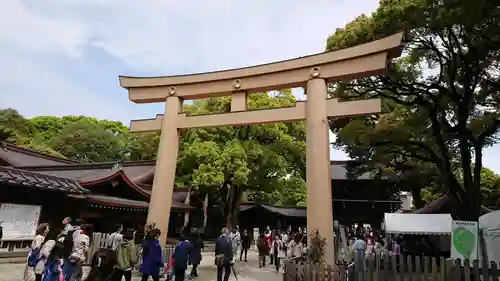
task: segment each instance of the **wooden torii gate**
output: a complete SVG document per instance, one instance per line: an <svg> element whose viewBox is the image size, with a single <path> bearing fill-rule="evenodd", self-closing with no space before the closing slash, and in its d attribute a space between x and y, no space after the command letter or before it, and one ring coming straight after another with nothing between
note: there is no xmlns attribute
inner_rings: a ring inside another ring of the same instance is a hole
<svg viewBox="0 0 500 281"><path fill-rule="evenodd" d="M349 48L278 62L256 66L223 71L174 76L142 78L120 76L120 85L128 90L130 100L136 103L147 103L166 102L164 115L158 115L153 119L131 121L130 131L135 132L161 131L161 135L157 157L155 174L149 207L148 222L155 222L157 227L162 231L162 244L166 241L179 146L179 129L232 125L243 125L306 120L307 128L306 179L308 192L307 205L307 231L317 230L327 241L325 261L334 265L332 199L329 138L328 137L328 117L340 117L365 115L381 112L381 103L379 99L340 102L336 99L327 99L327 83L344 80L383 74L387 71L388 60L400 55L403 35L399 33L375 41ZM308 101L300 101L293 107L253 110L247 110L247 95L252 93L304 86ZM231 95L231 113L190 116L183 113L183 101Z"/></svg>

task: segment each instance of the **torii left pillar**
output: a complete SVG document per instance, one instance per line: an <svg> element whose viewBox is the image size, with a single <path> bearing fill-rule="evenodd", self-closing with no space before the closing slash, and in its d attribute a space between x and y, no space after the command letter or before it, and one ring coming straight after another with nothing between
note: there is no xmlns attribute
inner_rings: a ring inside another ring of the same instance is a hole
<svg viewBox="0 0 500 281"><path fill-rule="evenodd" d="M306 171L307 193L307 221L308 243L310 245L310 236L311 232L317 230L322 237L326 239L326 244L324 260L328 264L334 266L335 262L333 231L333 208L330 171L330 158L328 117L327 112L327 91L326 80L319 78L313 78L307 82L306 95L307 93L306 114L306 144L307 148L306 153Z"/></svg>
<svg viewBox="0 0 500 281"><path fill-rule="evenodd" d="M147 220L148 224L155 223L157 228L161 231L160 241L161 245L165 245L166 243L173 192L175 181L176 166L179 147L179 130L177 124L178 113L182 112L183 108L183 101L180 97L170 96L166 99L164 116L161 129L161 134L156 163L153 187L150 199L148 215Z"/></svg>

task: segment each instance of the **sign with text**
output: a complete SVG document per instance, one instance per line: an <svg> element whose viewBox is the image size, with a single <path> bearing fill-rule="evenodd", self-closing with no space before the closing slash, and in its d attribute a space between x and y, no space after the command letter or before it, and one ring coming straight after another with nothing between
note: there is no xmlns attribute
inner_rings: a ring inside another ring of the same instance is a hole
<svg viewBox="0 0 500 281"><path fill-rule="evenodd" d="M12 204L2 203L0 206L0 220L3 230L3 236L2 240L29 240L35 238L36 230L38 224L41 211L41 206Z"/></svg>
<svg viewBox="0 0 500 281"><path fill-rule="evenodd" d="M478 253L478 223L473 221L452 221L451 238L451 258L464 260L467 259L471 261L477 259Z"/></svg>

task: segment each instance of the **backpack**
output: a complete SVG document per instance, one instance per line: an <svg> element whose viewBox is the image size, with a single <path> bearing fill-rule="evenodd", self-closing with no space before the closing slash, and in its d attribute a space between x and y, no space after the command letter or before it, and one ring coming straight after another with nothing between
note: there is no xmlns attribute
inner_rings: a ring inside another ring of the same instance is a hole
<svg viewBox="0 0 500 281"><path fill-rule="evenodd" d="M30 253L28 257L27 263L29 267L34 267L37 265L41 258L40 256L40 252L42 247L42 245L41 245L35 249L33 249Z"/></svg>
<svg viewBox="0 0 500 281"><path fill-rule="evenodd" d="M43 274L43 278L42 281L64 281L64 277L62 271L62 269L60 263L58 259L55 259L46 264L45 267Z"/></svg>
<svg viewBox="0 0 500 281"><path fill-rule="evenodd" d="M65 236L63 243L63 257L68 258L69 258L73 250L73 246L74 242L73 239L73 235L76 230L70 230L72 231L68 231L68 232Z"/></svg>

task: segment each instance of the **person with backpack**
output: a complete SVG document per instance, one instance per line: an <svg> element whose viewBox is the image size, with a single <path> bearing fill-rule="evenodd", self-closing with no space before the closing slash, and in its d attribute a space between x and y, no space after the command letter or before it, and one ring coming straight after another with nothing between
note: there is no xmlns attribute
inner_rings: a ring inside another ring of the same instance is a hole
<svg viewBox="0 0 500 281"><path fill-rule="evenodd" d="M62 243L54 240L49 240L53 242L53 246L45 262L44 266L43 275L43 279L40 281L65 281L63 274L62 268L64 259L63 256L63 250L64 248Z"/></svg>
<svg viewBox="0 0 500 281"><path fill-rule="evenodd" d="M123 239L122 243L116 248L116 261L115 270L113 276L112 281L121 281L124 275L126 281L131 281L132 275L132 270L134 266L138 261L137 249L134 243L134 230L129 229L124 232Z"/></svg>
<svg viewBox="0 0 500 281"><path fill-rule="evenodd" d="M42 277L42 273L36 274L35 272L35 268L40 261L40 254L41 248L45 240L45 238L48 234L50 230L50 227L48 223L41 223L37 228L36 232L36 236L32 242L30 251L28 255L26 267L24 272L23 281L40 281Z"/></svg>
<svg viewBox="0 0 500 281"><path fill-rule="evenodd" d="M83 273L82 268L84 262L85 262L90 245L90 237L92 234L93 226L89 224L84 224L80 230L76 230L71 236L73 239L73 247L71 253L68 258L67 263L65 261L64 268L64 277L66 281L81 281Z"/></svg>
<svg viewBox="0 0 500 281"><path fill-rule="evenodd" d="M51 254L56 244L57 239L55 231L51 231L45 238L45 240L40 248L39 259L34 269L35 275L37 279L35 280L37 281L42 280L41 276L43 275L47 261ZM59 247L62 248L62 243L59 243ZM61 252L62 250L58 251Z"/></svg>
<svg viewBox="0 0 500 281"><path fill-rule="evenodd" d="M82 219L75 219L75 226L68 227L67 232L62 234L58 239L58 242L61 242L63 244L63 248L62 252L64 260L63 273L67 281L69 281L69 277L71 276L71 272L73 269L69 261L70 255L72 254L74 246L74 239L81 230L81 228L84 222Z"/></svg>
<svg viewBox="0 0 500 281"><path fill-rule="evenodd" d="M122 234L123 228L122 224L117 224L115 230L115 232L109 235L106 239L106 247L111 250L114 251L122 244L123 240L123 236Z"/></svg>

